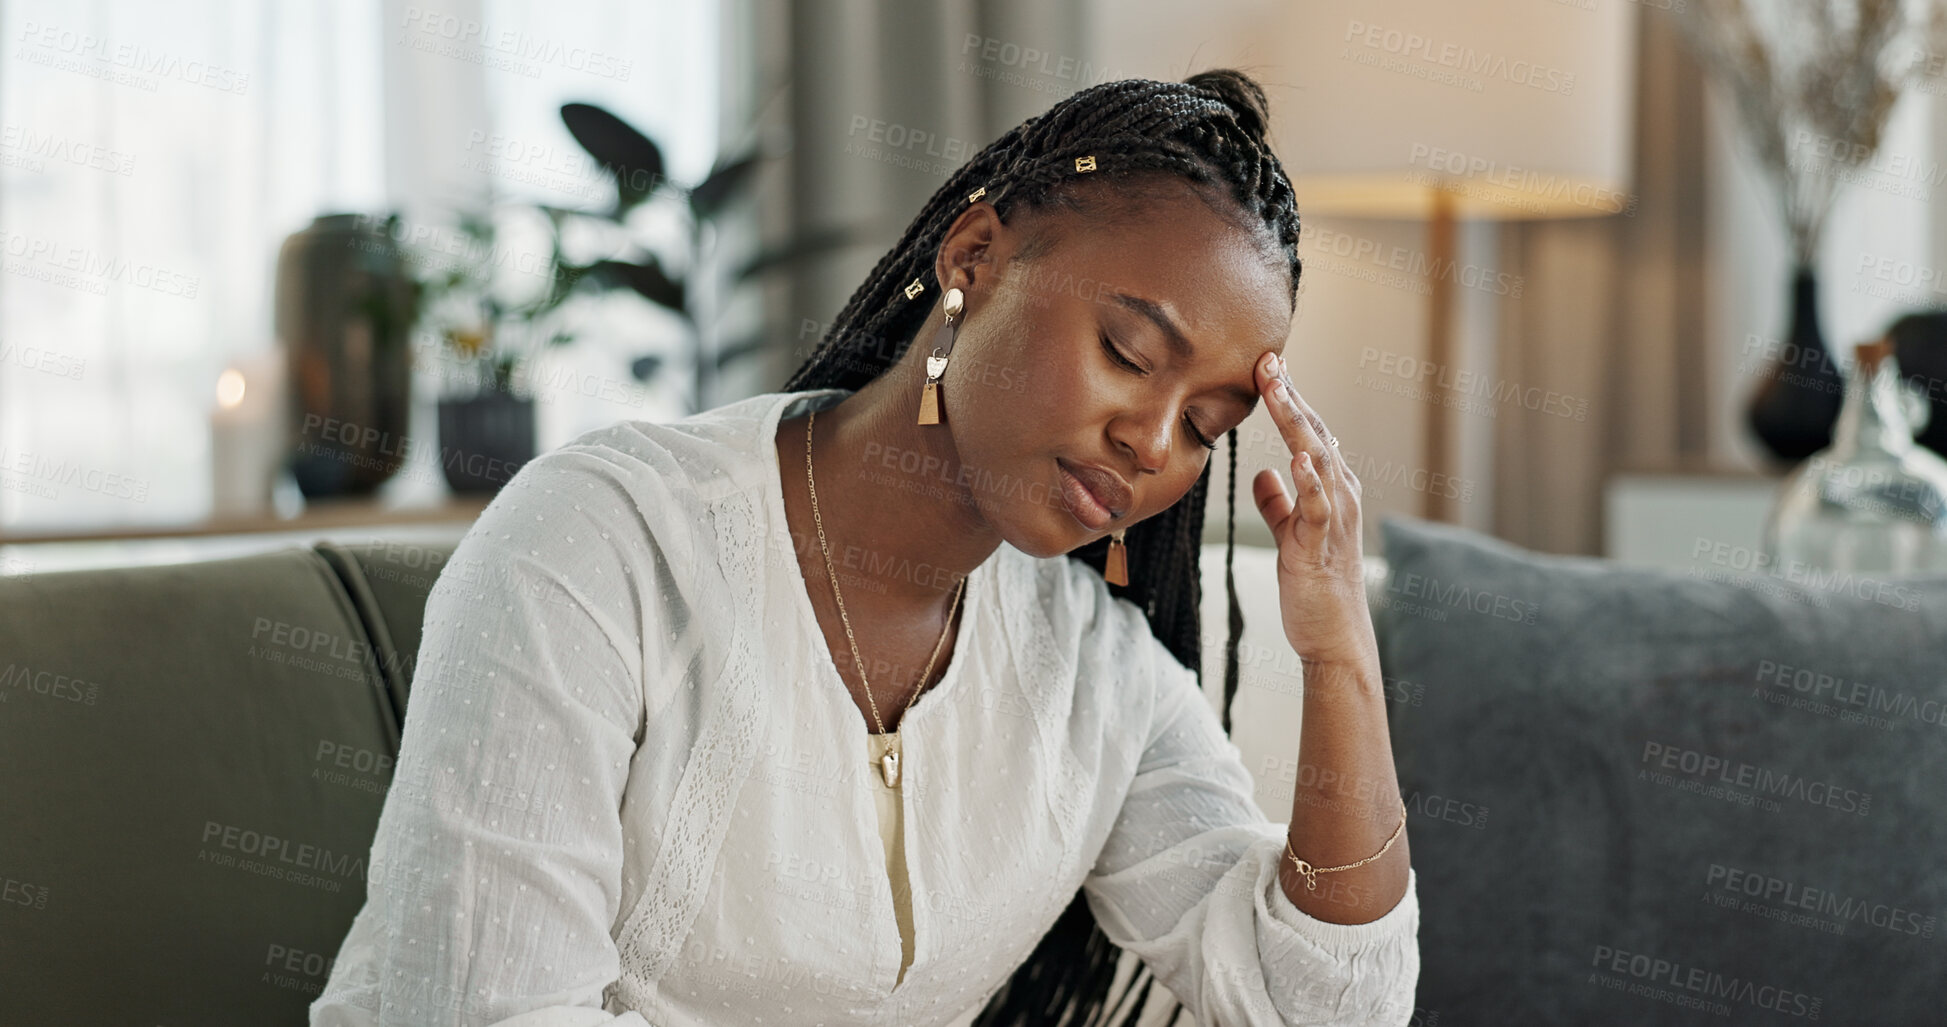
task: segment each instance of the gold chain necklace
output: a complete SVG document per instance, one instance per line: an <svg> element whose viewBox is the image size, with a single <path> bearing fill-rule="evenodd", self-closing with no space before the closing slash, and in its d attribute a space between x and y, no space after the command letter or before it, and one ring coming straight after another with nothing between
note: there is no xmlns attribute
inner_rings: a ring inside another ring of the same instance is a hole
<svg viewBox="0 0 1947 1027"><path fill-rule="evenodd" d="M863 663L843 603L822 525L812 472L812 434L816 412L814 408L807 421L806 471L817 532L826 567L860 680L876 725L881 735L887 734L866 680ZM951 628L954 614L966 585L964 576L957 586L941 636L905 708L909 710L924 687ZM881 775L888 787L898 787L900 779L900 754L893 740L886 738L886 747L880 758Z"/></svg>

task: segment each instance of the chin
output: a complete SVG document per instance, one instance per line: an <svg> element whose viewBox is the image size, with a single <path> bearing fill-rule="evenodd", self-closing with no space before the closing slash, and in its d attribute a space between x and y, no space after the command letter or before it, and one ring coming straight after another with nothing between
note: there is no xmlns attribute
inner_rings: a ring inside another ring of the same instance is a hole
<svg viewBox="0 0 1947 1027"><path fill-rule="evenodd" d="M1009 531L1003 533L1017 549L1039 558L1047 558L1066 555L1105 536L1099 536L1080 523L1063 507L1055 507L1038 518L1035 526L1017 532Z"/></svg>
<svg viewBox="0 0 1947 1027"><path fill-rule="evenodd" d="M1087 539L1081 539L1066 545L1056 544L1040 544L1008 542L1013 546L1030 556L1040 559L1047 559L1067 555L1086 543Z"/></svg>
<svg viewBox="0 0 1947 1027"><path fill-rule="evenodd" d="M1084 543L1086 538L1078 534L1079 525L1066 534L1050 527L1060 523L1049 517L1037 517L1025 520L1020 517L1020 511L999 511L983 508L982 514L1004 543L1032 557L1043 559L1061 555ZM1063 510L1058 516L1073 522Z"/></svg>
<svg viewBox="0 0 1947 1027"><path fill-rule="evenodd" d="M1059 469L1052 459L1047 462L1048 477L1040 488L1023 488L1004 495L974 496L980 516L988 522L1007 544L1034 558L1045 559L1065 555L1095 540L1097 536L1071 514L1060 497ZM1027 481L1029 476L1000 474L1000 480ZM1041 502L1029 497L1036 495L1043 497Z"/></svg>
<svg viewBox="0 0 1947 1027"><path fill-rule="evenodd" d="M1018 521L1003 532L1005 537L1022 539L1014 543L1016 548L1039 558L1047 558L1066 555L1096 540L1100 536L1074 516L1060 498L1059 483L1057 479L1050 483L1046 504L1030 503L1017 509L1015 514L1026 514L1025 523ZM1057 476L1060 472L1050 462L1051 472Z"/></svg>

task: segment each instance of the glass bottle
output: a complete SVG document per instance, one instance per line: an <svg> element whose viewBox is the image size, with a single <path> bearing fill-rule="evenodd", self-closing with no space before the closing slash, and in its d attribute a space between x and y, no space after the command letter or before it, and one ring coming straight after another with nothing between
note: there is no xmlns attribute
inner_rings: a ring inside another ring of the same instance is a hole
<svg viewBox="0 0 1947 1027"><path fill-rule="evenodd" d="M1889 342L1882 340L1857 346L1831 445L1808 458L1784 481L1763 532L1766 566L1775 574L1791 577L1811 569L1890 576L1947 571L1947 461L1913 441L1914 430L1901 398L1901 377Z"/></svg>

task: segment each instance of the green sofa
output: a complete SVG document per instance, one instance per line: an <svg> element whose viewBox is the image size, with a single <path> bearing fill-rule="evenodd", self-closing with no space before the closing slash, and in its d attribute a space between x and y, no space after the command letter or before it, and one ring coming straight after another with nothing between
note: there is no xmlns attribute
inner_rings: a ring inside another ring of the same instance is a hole
<svg viewBox="0 0 1947 1027"><path fill-rule="evenodd" d="M365 895L365 865L396 751L426 595L453 545L378 544L321 544L199 563L0 578L0 889L0 1024L301 1025L328 976L332 960Z"/></svg>

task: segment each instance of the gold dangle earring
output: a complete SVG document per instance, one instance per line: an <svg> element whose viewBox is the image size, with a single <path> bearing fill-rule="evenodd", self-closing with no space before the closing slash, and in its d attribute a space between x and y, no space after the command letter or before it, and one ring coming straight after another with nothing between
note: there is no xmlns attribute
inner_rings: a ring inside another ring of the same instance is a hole
<svg viewBox="0 0 1947 1027"><path fill-rule="evenodd" d="M1125 529L1118 529L1112 533L1106 561L1104 578L1107 583L1117 585L1128 585L1127 560L1127 548L1124 541Z"/></svg>
<svg viewBox="0 0 1947 1027"><path fill-rule="evenodd" d="M941 420L938 398L938 386L957 338L960 323L956 319L963 309L964 294L960 288L947 289L944 298L945 321L936 332L931 353L926 359L927 379L922 389L917 425L939 424ZM909 296L917 295L923 288L922 280L916 279L906 290Z"/></svg>
<svg viewBox="0 0 1947 1027"><path fill-rule="evenodd" d="M944 297L945 323L936 331L932 352L926 359L927 379L923 387L917 423L921 425L936 424L941 422L938 398L938 385L948 362L948 358L956 340L959 326L955 319L963 309L964 293L958 287L947 289ZM908 301L916 297L925 289L923 278L917 278L903 290ZM978 201L989 192L983 184L967 196L966 202L970 204ZM1084 169L1082 159L1077 159L1077 170L1094 170L1094 159L1090 156Z"/></svg>

